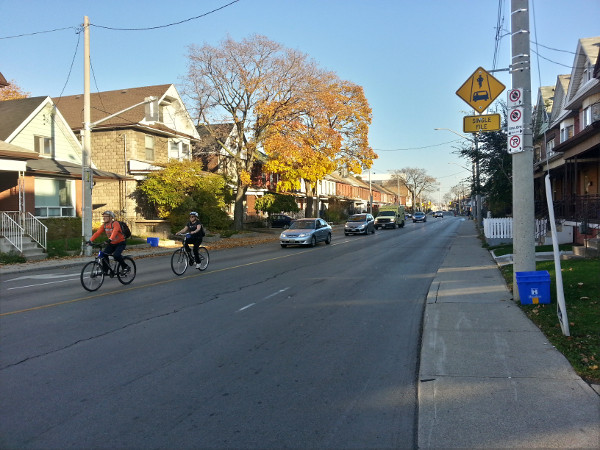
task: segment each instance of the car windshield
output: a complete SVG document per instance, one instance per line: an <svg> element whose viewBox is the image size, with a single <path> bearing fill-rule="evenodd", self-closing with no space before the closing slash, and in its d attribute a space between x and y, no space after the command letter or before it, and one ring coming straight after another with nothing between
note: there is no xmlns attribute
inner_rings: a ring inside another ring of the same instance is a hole
<svg viewBox="0 0 600 450"><path fill-rule="evenodd" d="M355 216L350 216L347 221L350 222L362 222L366 221L366 215L353 215Z"/></svg>
<svg viewBox="0 0 600 450"><path fill-rule="evenodd" d="M313 221L305 221L299 220L294 222L290 225L290 229L314 229L315 227L315 222Z"/></svg>
<svg viewBox="0 0 600 450"><path fill-rule="evenodd" d="M381 211L379 214L379 216L394 216L395 214L395 212L393 211Z"/></svg>

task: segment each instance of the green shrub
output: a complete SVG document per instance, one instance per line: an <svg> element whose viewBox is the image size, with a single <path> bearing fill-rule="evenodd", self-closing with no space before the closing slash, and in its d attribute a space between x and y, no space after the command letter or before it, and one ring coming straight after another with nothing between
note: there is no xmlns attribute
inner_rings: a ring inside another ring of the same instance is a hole
<svg viewBox="0 0 600 450"><path fill-rule="evenodd" d="M0 264L13 264L22 263L26 262L26 258L16 252L12 251L8 253L0 253Z"/></svg>

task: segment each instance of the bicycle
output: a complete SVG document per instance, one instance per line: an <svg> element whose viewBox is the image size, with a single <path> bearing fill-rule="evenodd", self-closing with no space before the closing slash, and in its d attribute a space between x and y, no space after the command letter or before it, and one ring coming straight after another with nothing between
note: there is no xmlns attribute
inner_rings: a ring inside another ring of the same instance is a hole
<svg viewBox="0 0 600 450"><path fill-rule="evenodd" d="M189 266L193 266L196 264L194 256L191 250L187 250L185 247L185 235L182 238L182 246L174 252L171 258L171 267L174 273L178 276L183 275ZM200 260L200 267L197 268L201 271L203 271L209 266L209 253L205 246L200 246L198 249Z"/></svg>
<svg viewBox="0 0 600 450"><path fill-rule="evenodd" d="M84 266L81 272L80 278L83 288L91 292L95 291L100 288L104 281L106 274L112 278L116 276L122 284L127 285L133 281L136 275L136 265L133 259L128 256L123 256L124 261L129 268L124 267L122 264L113 259L109 263L106 272L103 268L103 259L108 256L113 256L103 251L107 243L102 243L98 244L92 244L92 247L100 249L95 259Z"/></svg>

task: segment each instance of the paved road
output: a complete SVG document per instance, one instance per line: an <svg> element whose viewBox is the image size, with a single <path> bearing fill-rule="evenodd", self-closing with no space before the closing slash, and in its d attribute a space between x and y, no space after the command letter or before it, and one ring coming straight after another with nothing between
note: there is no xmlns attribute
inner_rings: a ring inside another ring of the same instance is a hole
<svg viewBox="0 0 600 450"><path fill-rule="evenodd" d="M407 223L406 229L378 231L375 235L346 237L337 232L331 245L320 244L314 249L294 248L281 249L277 243L214 252L207 272L190 271L178 278L170 270L168 256L138 259L138 276L131 286L122 286L115 280L107 280L98 293L86 293L79 284L77 267L3 276L0 290L0 396L2 400L0 447L322 447L327 448L416 447L418 355L424 302L430 285L456 231L460 219L446 218L417 224Z"/></svg>

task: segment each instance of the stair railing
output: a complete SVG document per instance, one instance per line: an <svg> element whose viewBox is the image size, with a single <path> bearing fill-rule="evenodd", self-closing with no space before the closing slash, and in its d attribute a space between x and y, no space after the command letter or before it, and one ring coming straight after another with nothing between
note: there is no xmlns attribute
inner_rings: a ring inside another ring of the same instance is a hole
<svg viewBox="0 0 600 450"><path fill-rule="evenodd" d="M24 232L23 228L19 224L18 222L14 220L8 212L2 212L1 221L1 225L2 229L0 230L3 237L7 239L11 245L12 245L20 252L22 252L22 239Z"/></svg>
<svg viewBox="0 0 600 450"><path fill-rule="evenodd" d="M26 212L21 215L21 222L26 233L45 250L47 249L47 233L48 229L42 222L30 213Z"/></svg>

